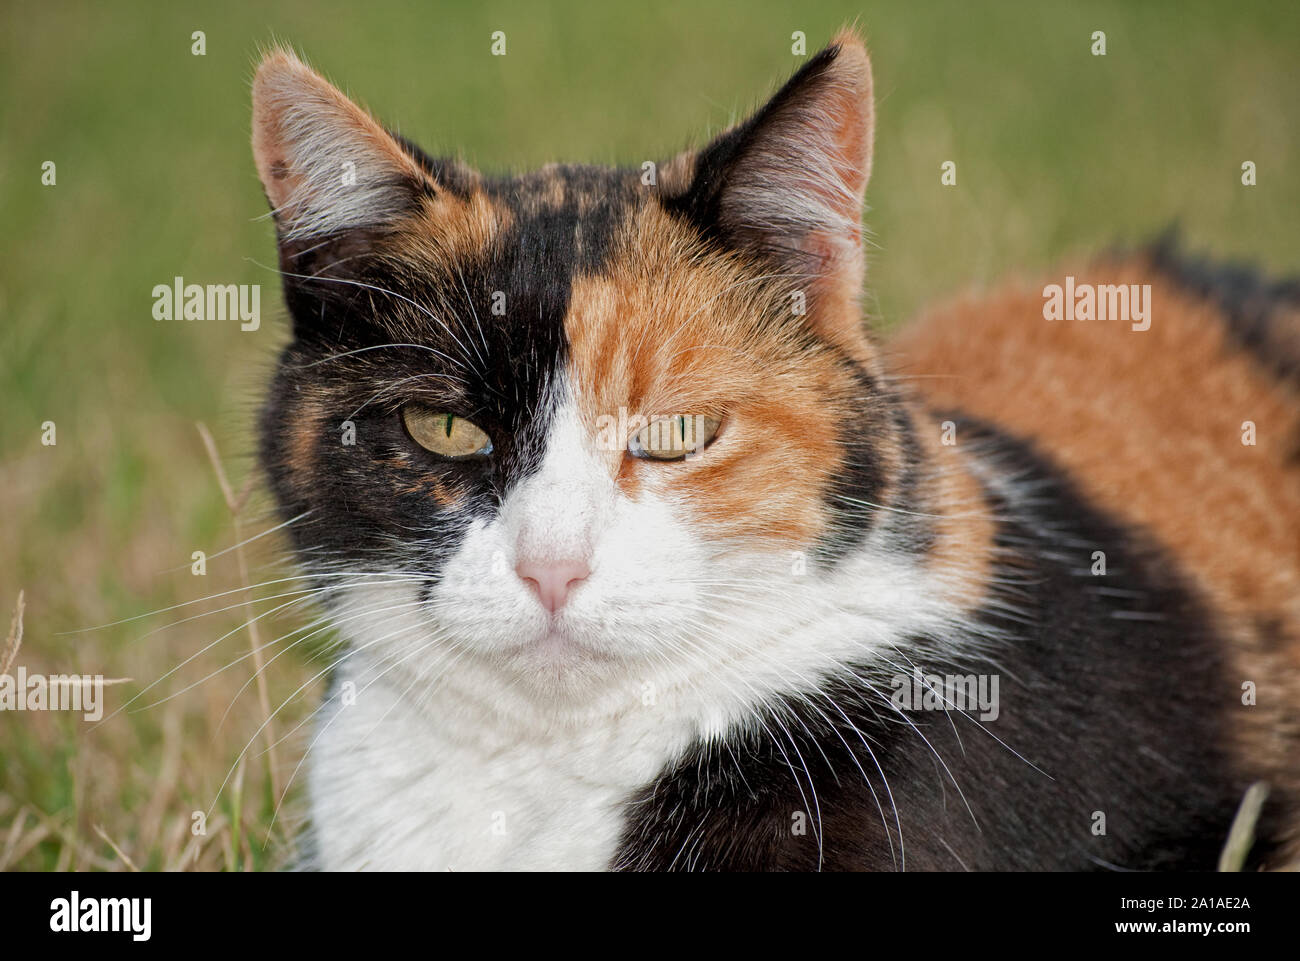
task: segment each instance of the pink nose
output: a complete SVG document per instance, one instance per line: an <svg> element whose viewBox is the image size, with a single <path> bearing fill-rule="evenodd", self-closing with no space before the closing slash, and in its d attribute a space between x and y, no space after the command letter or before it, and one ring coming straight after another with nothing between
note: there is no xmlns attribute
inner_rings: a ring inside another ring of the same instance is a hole
<svg viewBox="0 0 1300 961"><path fill-rule="evenodd" d="M534 589L542 605L551 613L558 611L567 601L572 586L587 578L590 573L589 565L582 561L560 561L540 562L524 560L516 563L516 571L519 577Z"/></svg>

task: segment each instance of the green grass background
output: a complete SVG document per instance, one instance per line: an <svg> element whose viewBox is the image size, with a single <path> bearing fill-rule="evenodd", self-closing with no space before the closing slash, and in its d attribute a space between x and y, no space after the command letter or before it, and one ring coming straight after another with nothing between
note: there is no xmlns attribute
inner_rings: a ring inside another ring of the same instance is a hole
<svg viewBox="0 0 1300 961"><path fill-rule="evenodd" d="M243 619L229 611L150 634L173 619L160 615L96 632L63 634L238 586L232 554L213 561L205 579L187 572L192 550L216 551L233 543L232 525L193 423L210 423L237 485L252 468L249 417L283 332L272 233L248 149L248 87L258 50L276 39L292 43L329 77L430 151L456 153L487 170L523 169L553 160L635 164L664 157L736 120L803 60L791 55L791 32L804 30L811 54L847 21L861 26L874 59L878 108L875 168L869 194L871 313L884 327L902 323L924 303L1014 272L1035 271L1068 254L1145 240L1177 220L1190 247L1287 273L1300 265L1300 10L1291 3L805 2L474 3L241 2L207 12L195 4L7 3L0 13L0 402L0 609L27 590L26 640L19 659L29 670L90 672L135 679L109 695L110 709ZM205 810L261 718L245 661L155 708L125 715L96 729L63 715L0 715L0 863L23 868L140 866L261 867L272 860L259 844L274 806L264 761L248 762L239 793L226 789L205 837L189 833L191 811ZM150 288L179 274L189 282L263 284L263 329L243 334L235 323L153 321ZM269 668L275 705L317 670L294 651ZM239 633L163 690L176 691L248 651ZM275 543L258 542L256 576L277 576ZM262 498L244 516L246 535L272 524ZM300 739L286 740L279 757L282 781L301 755ZM275 721L284 733L309 709L301 698ZM958 187L940 186L939 165L956 161ZM507 56L489 56L491 31L506 31ZM1242 161L1258 164L1258 187L1240 185ZM58 446L40 446L40 424L56 421ZM1090 55L1092 31L1106 31L1107 56ZM57 186L41 186L41 163L57 163ZM206 56L191 55L192 31L206 31Z"/></svg>

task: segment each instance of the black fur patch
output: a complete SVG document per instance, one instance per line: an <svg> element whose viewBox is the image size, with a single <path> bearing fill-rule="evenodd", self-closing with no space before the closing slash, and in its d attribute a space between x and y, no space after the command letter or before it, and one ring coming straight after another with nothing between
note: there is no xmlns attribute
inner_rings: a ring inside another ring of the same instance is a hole
<svg viewBox="0 0 1300 961"><path fill-rule="evenodd" d="M1232 768L1226 745L1227 714L1240 708L1235 680L1226 672L1212 620L1171 560L1136 531L1122 529L1087 502L1053 466L1024 443L954 416L962 435L990 450L1002 476L1016 478L1008 497L989 496L999 518L1001 603L982 612L983 623L1005 636L914 638L914 646L882 657L893 663L864 663L809 698L788 697L770 706L758 722L718 743L698 744L628 804L626 831L613 866L625 869L769 870L862 869L955 870L1212 869L1245 783ZM889 678L917 666L927 674L998 674L1000 715L989 723L955 712L895 710ZM1095 550L1106 552L1107 574L1090 574ZM1105 835L1094 834L1098 811L1105 817ZM792 830L802 818L807 833Z"/></svg>
<svg viewBox="0 0 1300 961"><path fill-rule="evenodd" d="M922 552L929 547L931 530L915 502L921 467L913 426L904 406L884 389L883 382L846 358L842 362L851 370L860 392L856 404L860 415L842 426L840 442L846 452L846 460L827 496L834 525L819 546L819 557L831 565L851 555L872 531L883 526L899 550ZM881 437L893 436L904 460L899 469L891 473L886 467L878 449Z"/></svg>
<svg viewBox="0 0 1300 961"><path fill-rule="evenodd" d="M535 259L534 281L548 282L556 270L568 277L575 274L589 275L600 273L608 261L615 233L647 195L632 171L581 165L554 165L521 177L487 181L484 190L513 213L514 230L508 242L528 251Z"/></svg>
<svg viewBox="0 0 1300 961"><path fill-rule="evenodd" d="M555 391L569 354L564 328L574 276L604 266L615 230L636 203L635 177L626 172L562 166L526 177L485 182L481 189L510 212L509 225L487 250L455 266L453 278L437 277L401 261L401 251L374 254L385 238L378 232L361 231L281 245L285 299L294 320L294 340L284 353L262 419L262 460L285 517L311 512L290 530L309 565L315 552L337 561L387 569L396 562L435 574L473 518L494 515L509 488L538 469L554 409ZM414 401L468 418L487 432L495 447L491 460L448 463L422 451L406 436L398 415L402 405ZM294 422L315 407L326 408L309 477L288 444ZM467 190L454 164L433 160L407 147L448 190ZM341 443L343 421L355 424L355 446ZM504 316L492 313L503 297Z"/></svg>
<svg viewBox="0 0 1300 961"><path fill-rule="evenodd" d="M1148 253L1153 266L1176 282L1199 296L1213 301L1226 315L1228 331L1236 342L1277 378L1300 388L1300 309L1300 278L1270 280L1255 268L1241 264L1221 263L1193 256L1180 249L1176 232L1171 230L1153 244Z"/></svg>

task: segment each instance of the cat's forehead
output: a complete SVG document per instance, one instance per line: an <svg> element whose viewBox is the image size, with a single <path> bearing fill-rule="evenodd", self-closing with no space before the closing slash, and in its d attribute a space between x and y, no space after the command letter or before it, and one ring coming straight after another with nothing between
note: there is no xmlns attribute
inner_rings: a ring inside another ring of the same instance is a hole
<svg viewBox="0 0 1300 961"><path fill-rule="evenodd" d="M552 163L521 175L482 179L481 186L494 200L517 214L527 217L562 217L568 219L602 218L615 213L627 213L647 192L637 189L641 185L635 172L630 170L580 164Z"/></svg>
<svg viewBox="0 0 1300 961"><path fill-rule="evenodd" d="M738 351L751 355L807 337L807 331L791 321L786 282L759 264L718 248L690 219L673 209L674 194L663 183L647 182L640 171L554 163L518 177L472 179L428 195L421 211L385 240L382 262L404 290L438 315L411 309L396 314L414 328L400 332L444 342L462 336L468 326L491 347L529 351L531 364L583 362L585 374L611 377L634 393L656 373L677 373L695 357ZM540 356L534 349L540 336L549 342Z"/></svg>
<svg viewBox="0 0 1300 961"><path fill-rule="evenodd" d="M482 189L502 215L504 229L498 238L502 260L511 256L549 272L594 273L608 266L619 232L625 229L638 208L647 201L647 193L631 172L585 165L552 164L531 173L507 179L485 181Z"/></svg>
<svg viewBox="0 0 1300 961"><path fill-rule="evenodd" d="M385 258L413 299L433 309L397 311L406 328L385 330L384 335L432 342L451 352L479 342L491 356L484 360L503 377L553 383L561 376L598 401L599 413L631 402L671 409L713 393L734 398L791 362L814 375L826 344L798 317L798 283L764 263L721 248L674 204L677 184L689 173L691 155L682 155L648 182L641 171L559 163L510 178L474 177L426 197L422 213L386 241Z"/></svg>
<svg viewBox="0 0 1300 961"><path fill-rule="evenodd" d="M484 177L453 164L421 158L436 184L423 199L417 215L399 225L386 246L389 257L429 269L431 281L446 274L483 268L499 270L502 282L554 280L560 275L597 272L607 265L616 238L651 196L634 171L578 164L549 164L537 170L513 176ZM532 277L517 272L532 270Z"/></svg>

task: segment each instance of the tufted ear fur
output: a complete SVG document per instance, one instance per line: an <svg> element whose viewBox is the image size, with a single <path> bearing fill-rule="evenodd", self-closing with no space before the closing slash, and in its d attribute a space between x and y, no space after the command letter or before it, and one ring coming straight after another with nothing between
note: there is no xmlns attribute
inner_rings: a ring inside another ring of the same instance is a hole
<svg viewBox="0 0 1300 961"><path fill-rule="evenodd" d="M861 216L865 190L870 173L873 135L872 79L869 58L860 38L846 30L795 74L759 111L683 162L691 170L688 188L670 202L727 244L762 257L810 293L832 301L822 313L858 325L858 302L864 274Z"/></svg>
<svg viewBox="0 0 1300 961"><path fill-rule="evenodd" d="M282 243L385 225L413 210L421 194L432 191L432 184L419 163L378 122L290 52L275 49L262 60L253 83L253 150L257 169L275 217Z"/></svg>

